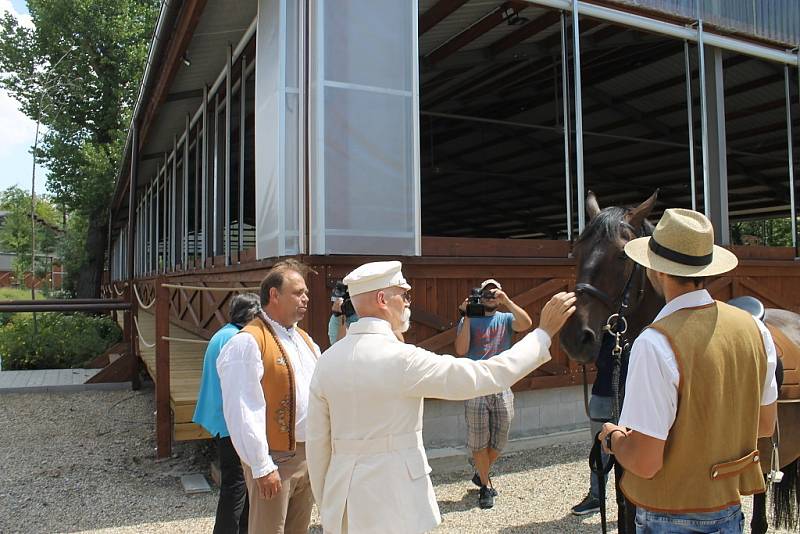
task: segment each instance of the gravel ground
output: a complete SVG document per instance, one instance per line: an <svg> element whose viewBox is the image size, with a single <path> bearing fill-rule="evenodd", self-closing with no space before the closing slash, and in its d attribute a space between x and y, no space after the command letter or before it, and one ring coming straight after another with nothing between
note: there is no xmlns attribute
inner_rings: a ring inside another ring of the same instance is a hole
<svg viewBox="0 0 800 534"><path fill-rule="evenodd" d="M187 473L207 473L212 450L205 442L177 443L174 458L158 463L154 462L153 397L151 388L137 392L121 391L50 394L8 394L0 396L0 532L47 533L51 532L144 533L154 532L185 533L211 532L218 492L186 496L178 478ZM444 521L435 533L560 533L599 532L599 515L578 519L568 512L587 492L586 445L570 444L525 451L500 459L494 481L500 495L493 510L477 509L477 489L467 480L471 475L465 462L463 471L433 472L433 481ZM609 517L616 517L616 506L609 500ZM320 533L315 514L311 532Z"/></svg>

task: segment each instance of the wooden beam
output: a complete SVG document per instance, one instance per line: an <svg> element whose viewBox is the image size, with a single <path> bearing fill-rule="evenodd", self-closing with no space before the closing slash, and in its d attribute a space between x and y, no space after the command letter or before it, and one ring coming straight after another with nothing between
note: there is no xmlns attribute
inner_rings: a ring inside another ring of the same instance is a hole
<svg viewBox="0 0 800 534"><path fill-rule="evenodd" d="M433 65L451 55L505 21L508 17L507 12L512 11L517 14L527 8L531 4L519 1L509 0L493 10L478 21L440 46L430 53L424 58L424 62L429 65Z"/></svg>
<svg viewBox="0 0 800 534"><path fill-rule="evenodd" d="M440 0L419 17L418 26L418 34L421 36L458 9L469 0Z"/></svg>
<svg viewBox="0 0 800 534"><path fill-rule="evenodd" d="M156 394L156 459L166 459L171 455L172 437L172 421L170 403L170 346L165 337L169 336L170 316L170 300L169 289L163 285L167 283L166 276L161 276L156 279L155 332L156 376L154 377Z"/></svg>
<svg viewBox="0 0 800 534"><path fill-rule="evenodd" d="M206 0L185 0L182 7L163 56L164 60L160 63L159 74L156 83L151 93L141 121L141 129L139 139L140 147L144 146L150 129L156 119L159 109L166 99L170 87L180 67L183 63L181 59L188 47L206 4Z"/></svg>
<svg viewBox="0 0 800 534"><path fill-rule="evenodd" d="M551 11L529 22L520 28L489 45L489 52L490 56L494 56L503 52L523 42L528 39L537 35L542 31L548 28L560 20L560 13L556 11Z"/></svg>

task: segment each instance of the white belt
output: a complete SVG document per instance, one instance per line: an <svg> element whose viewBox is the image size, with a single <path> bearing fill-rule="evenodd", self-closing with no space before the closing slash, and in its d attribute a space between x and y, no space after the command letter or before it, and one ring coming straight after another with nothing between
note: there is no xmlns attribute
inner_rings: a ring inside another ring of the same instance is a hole
<svg viewBox="0 0 800 534"><path fill-rule="evenodd" d="M422 434L421 431L383 437L379 438L359 440L343 439L333 439L333 454L377 454L406 449L416 448L422 446Z"/></svg>

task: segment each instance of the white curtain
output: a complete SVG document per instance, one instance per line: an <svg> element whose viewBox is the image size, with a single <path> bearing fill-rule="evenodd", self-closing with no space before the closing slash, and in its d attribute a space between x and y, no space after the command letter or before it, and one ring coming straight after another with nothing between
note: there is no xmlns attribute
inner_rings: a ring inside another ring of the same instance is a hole
<svg viewBox="0 0 800 534"><path fill-rule="evenodd" d="M420 207L418 125L417 1L389 0L312 0L310 13L311 121L312 134L309 143L311 170L309 204L311 254L349 254L416 255L420 254Z"/></svg>
<svg viewBox="0 0 800 534"><path fill-rule="evenodd" d="M304 253L301 200L303 196L304 142L299 142L304 137L303 120L303 71L300 67L303 54L301 42L303 14L301 0L259 0L256 42L255 157L256 175L256 254L259 259Z"/></svg>

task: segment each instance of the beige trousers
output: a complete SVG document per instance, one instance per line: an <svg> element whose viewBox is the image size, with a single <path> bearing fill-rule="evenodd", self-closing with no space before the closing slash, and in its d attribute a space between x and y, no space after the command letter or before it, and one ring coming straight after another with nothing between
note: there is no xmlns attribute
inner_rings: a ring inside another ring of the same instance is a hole
<svg viewBox="0 0 800 534"><path fill-rule="evenodd" d="M277 463L282 485L281 493L269 500L260 497L250 467L243 463L249 501L249 534L307 534L310 522L313 503L313 497L307 467L304 443L297 442L295 456L285 462Z"/></svg>

